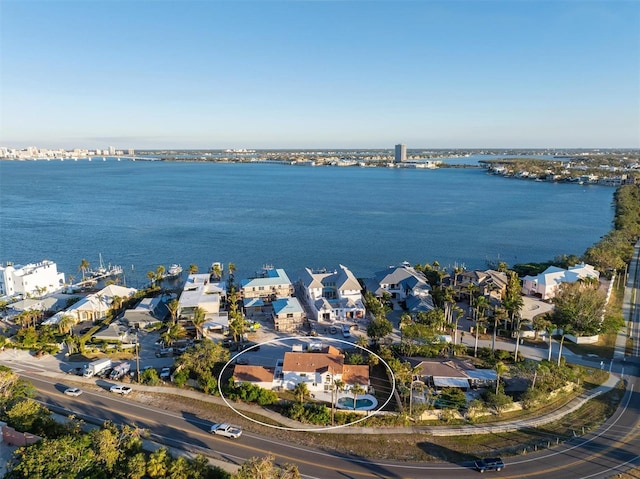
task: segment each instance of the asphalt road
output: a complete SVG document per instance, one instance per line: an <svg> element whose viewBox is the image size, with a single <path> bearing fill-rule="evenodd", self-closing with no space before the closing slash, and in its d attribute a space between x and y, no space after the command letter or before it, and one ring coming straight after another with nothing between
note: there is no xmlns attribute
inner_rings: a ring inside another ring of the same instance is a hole
<svg viewBox="0 0 640 479"><path fill-rule="evenodd" d="M462 464L440 463L401 463L390 461L376 461L356 456L342 456L295 445L295 433L291 433L291 441L287 443L247 432L238 440L212 436L208 432L211 423L187 413L178 414L136 403L132 398L122 398L105 391L93 391L86 388L84 394L76 398L65 396L62 391L69 385L63 381L50 380L28 372L20 372L21 376L31 381L39 391L39 399L54 411L73 413L91 422L109 420L118 423L134 424L150 431L154 440L170 446L202 453L238 464L251 457L273 454L278 463L295 463L306 478L330 479L339 478L400 478L407 479L430 477L456 478L477 477L471 463ZM506 468L500 474L500 478L546 477L556 478L607 478L633 465L640 465L640 401L638 371L636 366L633 376L626 375L631 383L618 411L596 431L571 441L537 453L506 458ZM426 435L422 446L426 449L432 448Z"/></svg>

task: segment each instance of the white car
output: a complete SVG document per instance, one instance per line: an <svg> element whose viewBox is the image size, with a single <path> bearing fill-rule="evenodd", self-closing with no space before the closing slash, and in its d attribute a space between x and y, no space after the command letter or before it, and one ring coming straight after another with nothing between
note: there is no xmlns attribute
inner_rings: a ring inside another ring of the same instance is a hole
<svg viewBox="0 0 640 479"><path fill-rule="evenodd" d="M346 325L342 325L342 331L343 337L347 338L351 336L350 330L350 326Z"/></svg>
<svg viewBox="0 0 640 479"><path fill-rule="evenodd" d="M127 395L132 392L132 388L127 386L121 385L115 385L110 388L110 392L115 393L117 393L123 395Z"/></svg>
<svg viewBox="0 0 640 479"><path fill-rule="evenodd" d="M167 367L163 367L161 371L159 377L164 380L169 379L170 379L171 373L171 368Z"/></svg>
<svg viewBox="0 0 640 479"><path fill-rule="evenodd" d="M76 397L82 394L82 390L81 390L78 388L73 387L71 388L67 388L64 392L65 395Z"/></svg>
<svg viewBox="0 0 640 479"><path fill-rule="evenodd" d="M242 431L240 427L228 424L222 423L214 423L211 427L210 431L212 434L221 435L229 438L236 439L242 435Z"/></svg>

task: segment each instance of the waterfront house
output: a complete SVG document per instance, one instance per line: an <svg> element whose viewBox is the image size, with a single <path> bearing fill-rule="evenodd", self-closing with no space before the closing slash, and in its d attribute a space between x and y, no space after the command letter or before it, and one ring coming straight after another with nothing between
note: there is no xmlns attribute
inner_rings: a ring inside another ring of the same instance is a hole
<svg viewBox="0 0 640 479"><path fill-rule="evenodd" d="M431 288L424 274L418 271L407 263L404 263L399 266L392 266L385 270L376 272L374 278L364 279L365 289L379 298L383 297L384 293L388 293L392 299L399 301L405 301L407 306L413 308L415 313L422 311L429 311L434 309L433 300L431 296Z"/></svg>
<svg viewBox="0 0 640 479"><path fill-rule="evenodd" d="M248 279L241 280L240 285L240 292L243 299L250 299L257 298L261 299L267 304L279 298L291 297L293 294L293 286L289 278L283 269L275 269L271 267L265 267L261 273L257 277Z"/></svg>
<svg viewBox="0 0 640 479"><path fill-rule="evenodd" d="M21 295L25 298L31 296L39 297L46 293L52 293L60 290L65 285L65 278L64 273L59 273L55 262L48 260L43 260L42 262L32 263L22 266L9 263L5 266L0 266L0 296L10 296Z"/></svg>
<svg viewBox="0 0 640 479"><path fill-rule="evenodd" d="M351 271L343 265L339 265L339 269L331 271L323 270L313 270L305 268L298 282L303 292L311 314L315 320L330 323L342 320L356 320L364 317L365 309L362 299L362 287Z"/></svg>
<svg viewBox="0 0 640 479"><path fill-rule="evenodd" d="M538 296L543 300L548 300L553 298L562 283L574 283L580 280L590 278L595 280L599 280L600 273L592 266L584 263L580 263L566 270L558 267L552 266L548 267L545 271L536 276L524 276L522 290L524 295Z"/></svg>
<svg viewBox="0 0 640 479"><path fill-rule="evenodd" d="M226 282L211 282L210 278L210 274L189 274L179 298L178 303L178 317L182 320L190 321L193 317L195 309L199 308L205 312L205 323L203 327L207 329L223 329L228 327L228 312L224 310L223 306L226 300Z"/></svg>
<svg viewBox="0 0 640 479"><path fill-rule="evenodd" d="M480 296L484 296L492 302L499 302L505 293L508 282L508 278L506 273L489 269L483 271L479 270L469 271L465 271L457 275L454 288L454 292L458 297L463 296L469 296L470 285Z"/></svg>

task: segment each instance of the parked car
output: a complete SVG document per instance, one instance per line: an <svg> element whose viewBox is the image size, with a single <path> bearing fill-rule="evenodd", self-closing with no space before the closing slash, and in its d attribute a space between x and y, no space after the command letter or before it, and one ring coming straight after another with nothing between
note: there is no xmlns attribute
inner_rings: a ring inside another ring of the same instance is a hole
<svg viewBox="0 0 640 479"><path fill-rule="evenodd" d="M221 435L229 438L236 439L242 435L242 431L240 427L224 423L213 423L210 430L211 434Z"/></svg>
<svg viewBox="0 0 640 479"><path fill-rule="evenodd" d="M163 348L156 352L155 355L155 356L159 358L162 357L167 357L173 354L174 351L172 347L168 348Z"/></svg>
<svg viewBox="0 0 640 479"><path fill-rule="evenodd" d="M115 385L110 388L110 392L120 394L124 396L129 394L132 392L132 388L128 386L122 385Z"/></svg>
<svg viewBox="0 0 640 479"><path fill-rule="evenodd" d="M171 368L167 367L163 367L159 375L160 379L166 380L170 378L171 374Z"/></svg>
<svg viewBox="0 0 640 479"><path fill-rule="evenodd" d="M342 325L342 331L343 337L347 338L351 336L350 329L351 328L347 325Z"/></svg>
<svg viewBox="0 0 640 479"><path fill-rule="evenodd" d="M260 350L260 345L257 343L250 342L247 342L240 344L239 351L246 351L244 350L256 351Z"/></svg>
<svg viewBox="0 0 640 479"><path fill-rule="evenodd" d="M79 376L82 376L84 372L84 368L82 367L76 367L67 371L67 374L71 374Z"/></svg>
<svg viewBox="0 0 640 479"><path fill-rule="evenodd" d="M494 470L499 472L506 466L501 458L486 458L475 461L475 469L482 473L486 471Z"/></svg>
<svg viewBox="0 0 640 479"><path fill-rule="evenodd" d="M64 392L65 395L76 397L82 394L82 390L78 389L80 388L73 387L71 388L67 388Z"/></svg>

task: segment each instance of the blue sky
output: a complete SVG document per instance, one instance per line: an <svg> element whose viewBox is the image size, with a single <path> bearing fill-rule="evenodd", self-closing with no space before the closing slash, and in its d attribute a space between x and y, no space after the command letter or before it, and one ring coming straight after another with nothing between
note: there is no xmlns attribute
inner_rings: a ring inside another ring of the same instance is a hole
<svg viewBox="0 0 640 479"><path fill-rule="evenodd" d="M526 1L417 1L188 1L64 1L0 0L0 145L12 147L171 148L390 148L401 141L411 148L447 148L640 147L640 0Z"/></svg>

